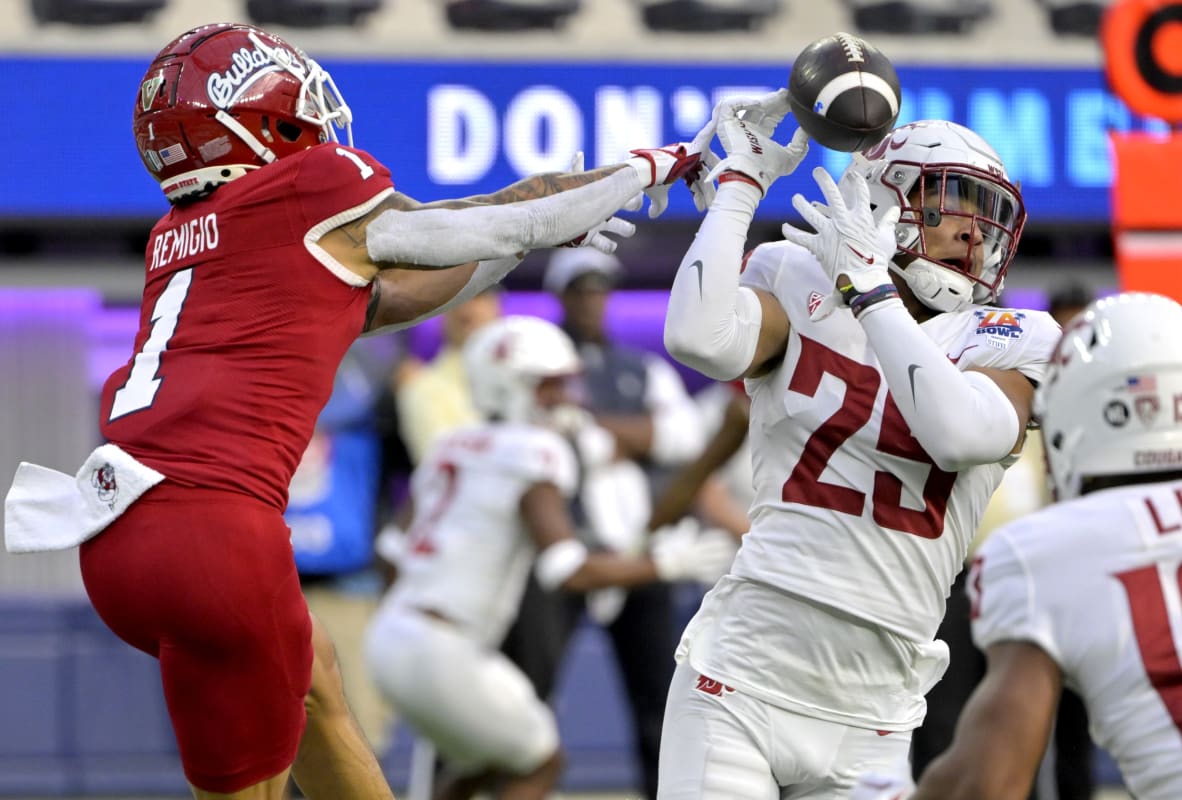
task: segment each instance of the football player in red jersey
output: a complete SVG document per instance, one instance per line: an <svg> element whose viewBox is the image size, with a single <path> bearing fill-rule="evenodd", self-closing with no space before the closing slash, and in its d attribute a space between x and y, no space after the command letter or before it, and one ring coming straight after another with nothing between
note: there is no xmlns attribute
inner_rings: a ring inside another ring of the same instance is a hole
<svg viewBox="0 0 1182 800"><path fill-rule="evenodd" d="M644 191L659 214L672 181L696 178L700 157L684 145L637 151L627 161L590 172L532 176L491 195L423 205L395 191L388 168L352 145L351 112L326 71L301 51L272 34L247 25L213 24L190 30L165 47L148 68L135 97L134 134L142 160L173 205L149 236L141 320L132 358L109 378L102 393L101 430L106 441L73 477L27 464L14 484L6 529L9 549L33 550L82 544L81 565L88 596L103 619L124 641L159 658L163 686L186 775L197 797L280 798L291 771L306 795L332 799L390 797L389 789L344 700L330 642L310 617L299 586L283 512L289 483L348 345L364 331L411 324L457 304L499 280L531 249L573 243L615 248L606 234L628 235L633 227L612 215ZM52 495L53 520L35 516Z"/></svg>

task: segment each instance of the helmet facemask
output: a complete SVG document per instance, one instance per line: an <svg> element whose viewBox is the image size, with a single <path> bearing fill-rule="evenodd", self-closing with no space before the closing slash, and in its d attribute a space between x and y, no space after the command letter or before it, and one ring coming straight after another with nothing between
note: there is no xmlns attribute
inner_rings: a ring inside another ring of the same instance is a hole
<svg viewBox="0 0 1182 800"><path fill-rule="evenodd" d="M868 182L874 219L879 220L892 208L900 208L900 219L896 227L897 254L890 265L925 306L939 312L954 311L975 303L996 302L1002 287L1005 273L1015 252L1026 217L1019 189L1009 181L999 156L985 140L968 128L946 120L923 120L901 125L872 147L854 155L849 169L862 175ZM963 242L963 247L950 246L954 237Z"/></svg>
<svg viewBox="0 0 1182 800"><path fill-rule="evenodd" d="M277 66L301 81L294 114L298 119L322 127L322 141L340 141L336 129L344 130L347 143L351 147L353 143L351 126L352 114L330 74L304 52L297 49L295 58L287 49L270 47L253 32L248 36L259 52L264 54Z"/></svg>
<svg viewBox="0 0 1182 800"><path fill-rule="evenodd" d="M1018 190L1006 180L966 165L893 162L881 181L894 189L902 211L896 229L897 254L894 266L923 303L937 311L954 311L970 304L996 302L1025 221L1025 210ZM940 239L935 232L941 224L952 226L951 234L963 248L949 247L950 239Z"/></svg>

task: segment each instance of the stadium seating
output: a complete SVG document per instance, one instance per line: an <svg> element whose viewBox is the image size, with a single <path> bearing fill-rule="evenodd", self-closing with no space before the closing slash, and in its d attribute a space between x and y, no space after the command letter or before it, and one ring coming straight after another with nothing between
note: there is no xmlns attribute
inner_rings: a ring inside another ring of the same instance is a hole
<svg viewBox="0 0 1182 800"><path fill-rule="evenodd" d="M453 28L486 31L504 31L508 32L532 29L554 29L579 10L580 0L451 0L447 3L446 10L448 22Z"/></svg>
<svg viewBox="0 0 1182 800"><path fill-rule="evenodd" d="M966 34L980 21L989 16L992 11L990 0L848 0L851 10L853 24L858 31L866 33L916 34Z"/></svg>
<svg viewBox="0 0 1182 800"><path fill-rule="evenodd" d="M277 24L293 27L308 28L336 25L356 25L381 7L382 0L246 0L246 11L251 21L262 26Z"/></svg>
<svg viewBox="0 0 1182 800"><path fill-rule="evenodd" d="M37 23L50 23L61 22L79 25L98 25L135 22L142 22L165 6L167 0L30 0L30 9Z"/></svg>
<svg viewBox="0 0 1182 800"><path fill-rule="evenodd" d="M637 0L641 6L644 23L650 30L709 33L733 30L755 30L768 18L781 10L781 0Z"/></svg>
<svg viewBox="0 0 1182 800"><path fill-rule="evenodd" d="M1090 37L1096 36L1105 10L1112 0L1038 0L1046 9L1051 29L1057 34L1067 36Z"/></svg>

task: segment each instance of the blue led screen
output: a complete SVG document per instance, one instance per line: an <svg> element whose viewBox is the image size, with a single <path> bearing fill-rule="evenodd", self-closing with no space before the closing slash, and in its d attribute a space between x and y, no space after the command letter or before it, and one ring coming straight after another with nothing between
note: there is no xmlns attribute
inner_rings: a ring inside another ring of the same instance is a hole
<svg viewBox="0 0 1182 800"><path fill-rule="evenodd" d="M782 65L690 65L686 64L414 61L338 61L325 63L356 113L355 142L390 166L397 188L421 200L486 193L531 173L566 169L575 150L584 150L588 166L620 160L632 148L689 139L707 117L716 99L727 94L760 94L782 84L788 70ZM131 113L146 60L123 58L0 57L0 102L12 117L0 130L0 143L10 163L0 174L0 217L155 217L165 209L164 200L139 162L131 137ZM1075 68L983 68L903 67L899 70L904 92L900 122L924 118L949 118L975 128L1000 151L1014 179L1021 181L1033 223L1106 223L1112 174L1107 134L1112 130L1166 131L1160 122L1136 118L1106 90L1099 70ZM799 173L779 182L759 209L763 219L796 217L789 200L795 190L817 195L808 173L816 163L840 171L849 156L815 147ZM680 218L695 214L687 192L677 191L669 213ZM782 141L790 136L790 117L780 131Z"/></svg>

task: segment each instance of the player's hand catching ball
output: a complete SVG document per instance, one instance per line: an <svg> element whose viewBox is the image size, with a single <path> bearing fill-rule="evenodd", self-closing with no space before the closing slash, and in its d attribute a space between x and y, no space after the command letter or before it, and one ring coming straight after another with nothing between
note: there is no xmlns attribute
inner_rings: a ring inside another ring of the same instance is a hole
<svg viewBox="0 0 1182 800"><path fill-rule="evenodd" d="M895 252L895 226L899 217L899 208L891 208L877 224L871 210L868 185L863 175L847 170L840 189L827 171L819 167L812 172L825 199L825 204L811 204L799 193L793 197L793 206L816 232L811 233L786 224L781 228L784 237L810 251L822 265L833 281L841 301L849 305L859 315L858 299L878 290L888 294L896 291L887 266ZM826 315L836 303L832 297L826 301Z"/></svg>

